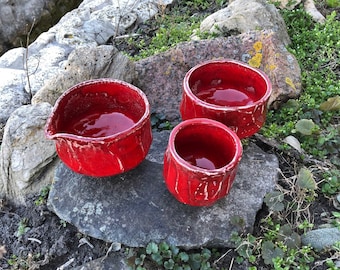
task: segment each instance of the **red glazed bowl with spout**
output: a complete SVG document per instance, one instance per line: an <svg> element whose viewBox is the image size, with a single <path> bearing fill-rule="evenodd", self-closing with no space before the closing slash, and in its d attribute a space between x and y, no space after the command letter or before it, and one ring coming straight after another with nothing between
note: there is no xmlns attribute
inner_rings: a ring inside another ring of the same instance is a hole
<svg viewBox="0 0 340 270"><path fill-rule="evenodd" d="M180 106L180 113L183 120L194 118L208 118L216 120L226 125L236 132L240 139L253 135L263 126L266 117L267 105L272 89L271 82L265 73L244 63L234 60L224 59L222 60L212 60L204 62L194 67L187 72L183 81L183 87L182 98Z"/></svg>
<svg viewBox="0 0 340 270"><path fill-rule="evenodd" d="M137 87L122 81L110 79L97 79L83 82L72 87L62 94L56 103L46 125L45 130L46 138L55 140L57 153L60 158L69 168L78 173L95 177L111 176L131 170L143 161L149 150L152 140L152 135L150 119L150 107L146 95Z"/></svg>
<svg viewBox="0 0 340 270"><path fill-rule="evenodd" d="M164 162L163 173L166 185L169 191L179 202L193 206L210 206L228 194L232 186L242 154L242 144L236 133L223 124L214 120L203 118L194 118L182 122L173 129L170 135L167 148L164 157Z"/></svg>

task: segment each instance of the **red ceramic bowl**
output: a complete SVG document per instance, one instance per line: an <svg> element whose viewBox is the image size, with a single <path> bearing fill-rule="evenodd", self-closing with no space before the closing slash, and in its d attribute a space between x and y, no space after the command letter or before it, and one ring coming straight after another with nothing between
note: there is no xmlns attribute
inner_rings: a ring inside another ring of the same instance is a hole
<svg viewBox="0 0 340 270"><path fill-rule="evenodd" d="M182 122L172 130L164 157L164 167L163 172L166 185L168 189L179 202L193 206L208 206L213 204L218 200L226 196L229 192L236 174L238 165L242 155L242 146L239 138L234 132L223 124L214 120L203 118L197 118L188 120Z"/></svg>
<svg viewBox="0 0 340 270"><path fill-rule="evenodd" d="M46 125L45 132L47 138L55 140L57 152L60 158L69 168L78 173L96 177L110 176L125 172L135 167L144 159L148 152L152 141L152 134L150 120L150 110L147 98L141 90L134 86L123 81L108 79L97 79L88 81L75 85L64 93L57 101Z"/></svg>
<svg viewBox="0 0 340 270"><path fill-rule="evenodd" d="M233 60L214 60L205 62L194 67L187 72L183 81L183 91L180 109L181 116L183 120L202 117L216 120L226 125L235 131L241 139L252 135L258 131L265 122L267 103L271 93L272 89L269 78L260 70L249 66L241 62Z"/></svg>

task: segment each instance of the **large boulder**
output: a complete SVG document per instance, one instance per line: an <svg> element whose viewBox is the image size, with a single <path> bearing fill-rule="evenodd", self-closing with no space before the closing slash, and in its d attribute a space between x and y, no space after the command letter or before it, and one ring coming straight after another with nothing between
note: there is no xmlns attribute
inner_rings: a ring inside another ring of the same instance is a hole
<svg viewBox="0 0 340 270"><path fill-rule="evenodd" d="M283 18L281 16L273 4L269 4L264 0L235 0L226 7L212 14L203 20L199 29L203 32L207 31L211 33L215 33L218 32L227 34L235 32L244 33L255 30L273 30L284 45L288 45L290 41Z"/></svg>
<svg viewBox="0 0 340 270"><path fill-rule="evenodd" d="M51 183L51 179L44 178L44 181L41 180L42 174L46 167L56 156L54 143L45 139L44 132L44 126L52 108L51 104L45 103L41 103L36 105L32 105L22 106L12 113L6 125L0 152L0 194L5 194L8 199L12 200L16 203L23 203L26 195L38 191L43 187Z"/></svg>
<svg viewBox="0 0 340 270"><path fill-rule="evenodd" d="M186 72L192 67L206 60L221 58L229 58L245 62L254 67L262 69L268 76L272 83L273 91L269 101L270 106L275 108L288 99L296 97L300 94L301 88L301 73L299 65L294 56L288 52L281 40L271 31L252 31L240 35L206 40L186 42L179 44L174 48L167 51L136 62L136 70L138 74L135 84L145 91L149 99L152 108L159 114L167 115L169 120L179 120L179 106L182 95L182 82Z"/></svg>
<svg viewBox="0 0 340 270"><path fill-rule="evenodd" d="M130 82L135 79L136 73L135 74L134 62L130 60L127 56L117 50L114 46L108 45L103 45L96 47L80 47L72 51L64 65L64 69L45 83L43 87L35 94L32 100L33 104L41 102L48 102L53 105L59 96L66 90L72 86L83 81L98 78L112 78Z"/></svg>
<svg viewBox="0 0 340 270"><path fill-rule="evenodd" d="M48 30L54 24L67 12L76 7L80 4L82 0L76 0L72 1L66 0L28 0L12 1L0 0L0 55L12 47L16 47L26 45L27 41L27 37L31 41L33 40L41 33Z"/></svg>
<svg viewBox="0 0 340 270"><path fill-rule="evenodd" d="M0 62L0 72L1 76L0 85L0 142L3 135L3 129L8 119L13 111L18 108L30 102L30 98L28 92L26 92L22 84L25 80L27 76L24 70L21 70L9 68L2 68Z"/></svg>

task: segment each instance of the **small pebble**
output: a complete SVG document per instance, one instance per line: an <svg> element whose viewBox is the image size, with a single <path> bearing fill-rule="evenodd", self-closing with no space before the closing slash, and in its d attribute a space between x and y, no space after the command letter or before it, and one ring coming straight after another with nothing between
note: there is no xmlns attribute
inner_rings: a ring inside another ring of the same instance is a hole
<svg viewBox="0 0 340 270"><path fill-rule="evenodd" d="M305 234L301 236L302 244L306 245L310 244L313 248L317 250L321 250L325 248L330 247L340 240L340 230L337 228L321 228L323 229L318 229L310 231Z"/></svg>

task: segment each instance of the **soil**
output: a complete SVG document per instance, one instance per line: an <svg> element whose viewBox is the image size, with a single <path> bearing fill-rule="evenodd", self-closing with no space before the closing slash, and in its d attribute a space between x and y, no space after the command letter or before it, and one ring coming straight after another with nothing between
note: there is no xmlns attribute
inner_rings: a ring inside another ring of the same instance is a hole
<svg viewBox="0 0 340 270"><path fill-rule="evenodd" d="M85 263L104 256L109 252L111 244L100 240L89 237L78 232L74 226L66 223L58 218L55 214L47 209L45 198L39 194L27 198L27 205L17 207L4 199L0 200L0 269L69 269L72 267L83 265ZM303 164L296 153L284 153L276 146L275 142L268 142L259 136L255 136L250 139L254 141L265 151L275 153L279 158L281 171L288 177L296 173L295 169ZM322 223L321 214L330 212L335 210L328 200L320 196L310 209L311 215L315 217L314 222L315 226ZM217 269L237 269L229 267L235 256L234 252L230 250L217 264ZM151 21L141 26L142 34L150 37L154 35L156 24ZM258 236L261 232L260 219L268 214L268 210L264 207L258 214L254 234ZM119 49L124 50L132 55L138 53L138 49L121 41L116 44ZM214 12L222 7L212 4L209 10L203 11L209 14ZM332 10L323 5L319 5L320 11L324 14L329 14ZM182 3L184 11L193 8ZM327 269L321 266L312 269ZM227 250L220 250L221 255L225 253ZM72 262L68 267L64 264L68 262ZM266 269L265 265L257 269ZM171 7L165 12L171 12ZM198 12L196 8L193 12Z"/></svg>

